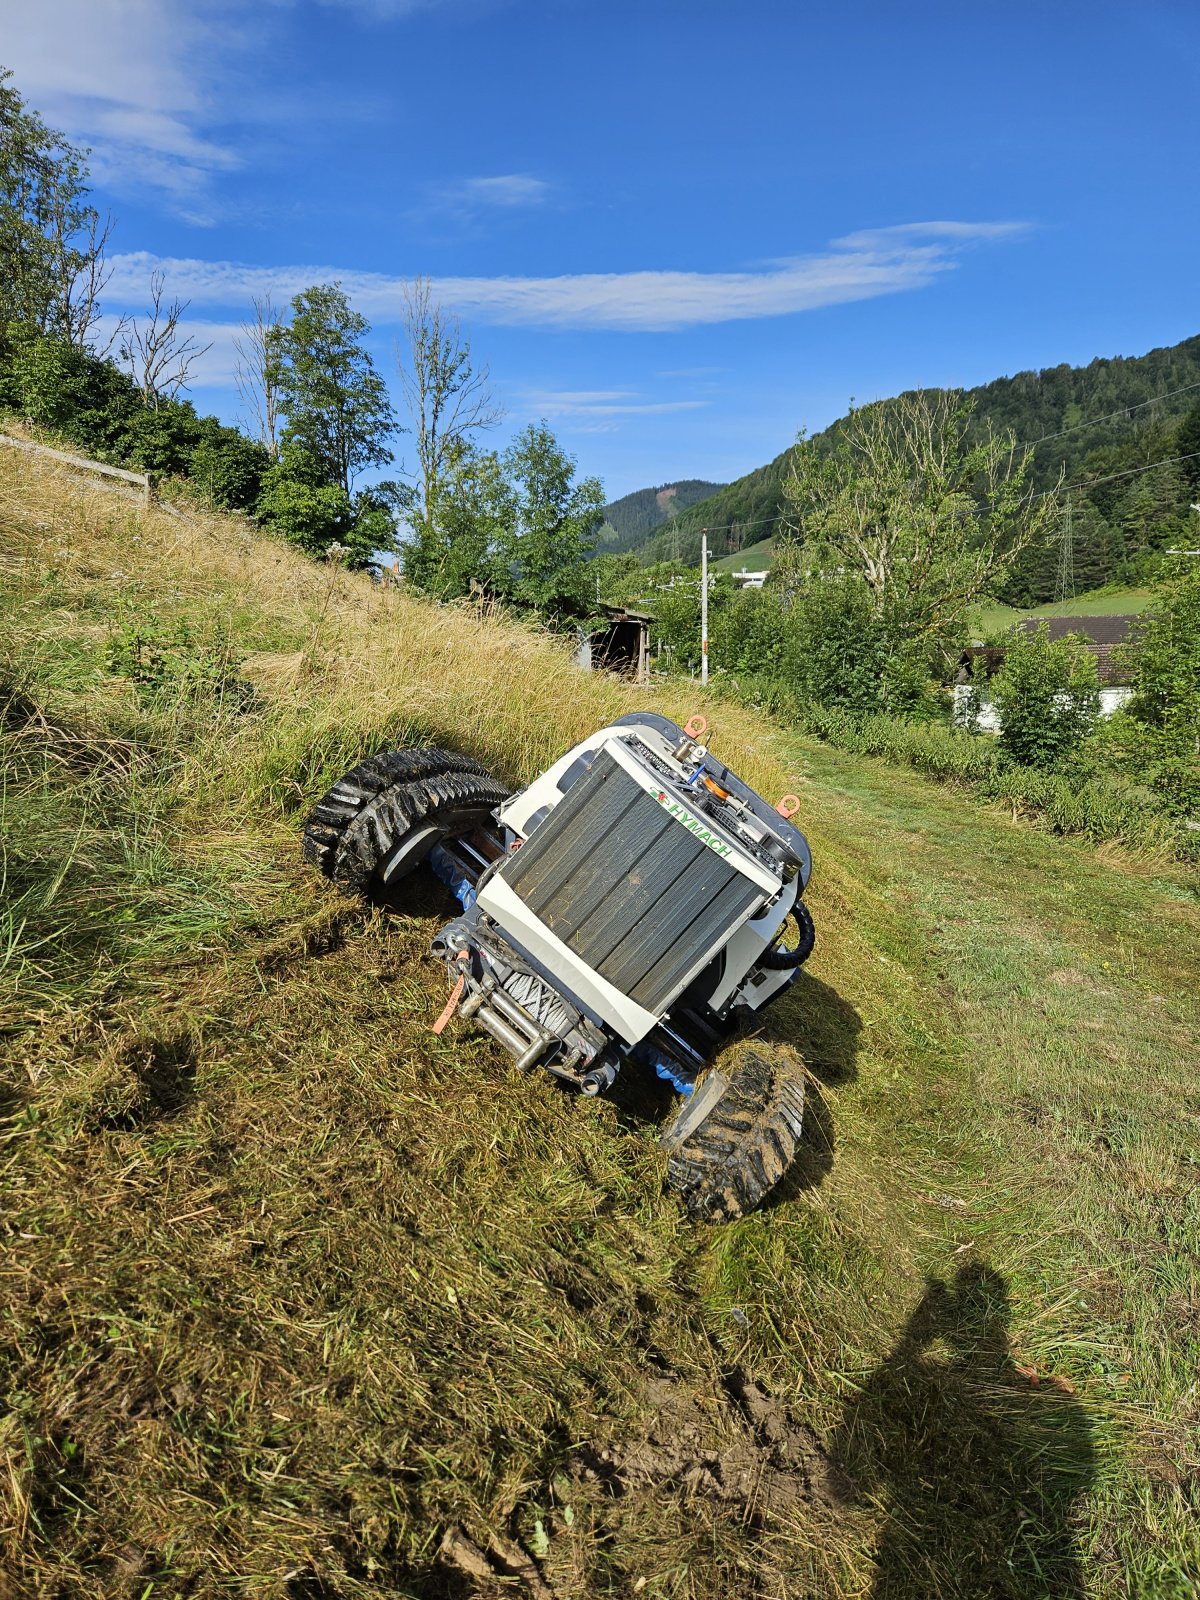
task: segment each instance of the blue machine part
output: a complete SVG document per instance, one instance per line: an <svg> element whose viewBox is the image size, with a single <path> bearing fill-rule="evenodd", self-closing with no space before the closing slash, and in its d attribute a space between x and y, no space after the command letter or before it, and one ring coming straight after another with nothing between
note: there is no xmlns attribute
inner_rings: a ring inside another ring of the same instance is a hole
<svg viewBox="0 0 1200 1600"><path fill-rule="evenodd" d="M474 887L464 874L458 862L441 844L434 846L427 858L429 866L434 873L458 898L464 910L470 909L475 899Z"/></svg>
<svg viewBox="0 0 1200 1600"><path fill-rule="evenodd" d="M678 1064L661 1057L650 1048L640 1044L632 1051L636 1058L645 1065L652 1066L659 1077L668 1082L679 1092L686 1096L691 1094L695 1086L694 1077L683 1076L684 1069Z"/></svg>

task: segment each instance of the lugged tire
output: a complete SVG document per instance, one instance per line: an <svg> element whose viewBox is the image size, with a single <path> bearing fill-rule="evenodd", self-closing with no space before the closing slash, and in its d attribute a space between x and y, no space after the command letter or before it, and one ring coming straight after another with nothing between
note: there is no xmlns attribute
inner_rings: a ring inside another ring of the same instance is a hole
<svg viewBox="0 0 1200 1600"><path fill-rule="evenodd" d="M371 756L346 773L315 808L303 832L304 857L349 892L367 892L404 845L406 837L420 830L434 830L440 838L489 822L492 810L509 797L509 791L469 757L427 746Z"/></svg>
<svg viewBox="0 0 1200 1600"><path fill-rule="evenodd" d="M799 1061L785 1049L755 1040L734 1045L713 1064L729 1085L703 1120L680 1141L672 1143L672 1126L687 1114L688 1101L663 1133L663 1142L668 1146L668 1185L679 1194L691 1215L712 1222L731 1221L754 1210L784 1175L794 1157L803 1127L804 1077Z"/></svg>

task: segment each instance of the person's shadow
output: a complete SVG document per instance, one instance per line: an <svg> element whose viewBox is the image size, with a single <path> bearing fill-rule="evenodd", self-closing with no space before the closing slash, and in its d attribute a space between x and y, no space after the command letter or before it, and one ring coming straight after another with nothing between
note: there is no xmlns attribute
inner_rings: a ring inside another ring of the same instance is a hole
<svg viewBox="0 0 1200 1600"><path fill-rule="evenodd" d="M1073 1600L1086 1594L1072 1532L1073 1503L1091 1484L1095 1459L1085 1410L1068 1386L1037 1379L1015 1365L1008 1345L1010 1307L1004 1277L987 1266L972 1264L960 1267L951 1285L932 1278L895 1347L847 1407L830 1449L842 1499L877 1505L885 1518L875 1557L874 1600Z"/></svg>

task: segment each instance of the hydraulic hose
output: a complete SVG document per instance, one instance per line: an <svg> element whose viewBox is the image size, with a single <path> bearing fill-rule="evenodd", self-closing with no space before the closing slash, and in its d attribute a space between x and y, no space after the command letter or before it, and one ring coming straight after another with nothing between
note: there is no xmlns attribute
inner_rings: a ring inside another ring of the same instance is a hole
<svg viewBox="0 0 1200 1600"><path fill-rule="evenodd" d="M798 944L791 949L776 947L767 951L759 962L760 968L779 971L797 968L803 964L812 953L815 943L815 925L811 914L803 901L797 900L792 913L797 923L800 935Z"/></svg>

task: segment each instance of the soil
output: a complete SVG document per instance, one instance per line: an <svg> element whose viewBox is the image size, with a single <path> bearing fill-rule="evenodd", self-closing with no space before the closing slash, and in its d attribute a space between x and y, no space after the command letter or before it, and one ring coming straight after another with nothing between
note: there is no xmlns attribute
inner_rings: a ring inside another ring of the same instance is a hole
<svg viewBox="0 0 1200 1600"><path fill-rule="evenodd" d="M572 1461L573 1475L586 1481L601 1481L617 1494L639 1487L708 1498L741 1507L747 1520L765 1526L803 1505L836 1503L828 1460L814 1432L795 1421L784 1403L770 1395L743 1371L735 1370L725 1381L726 1398L702 1405L672 1373L649 1378L645 1396L654 1408L647 1434L602 1448L585 1446Z"/></svg>

